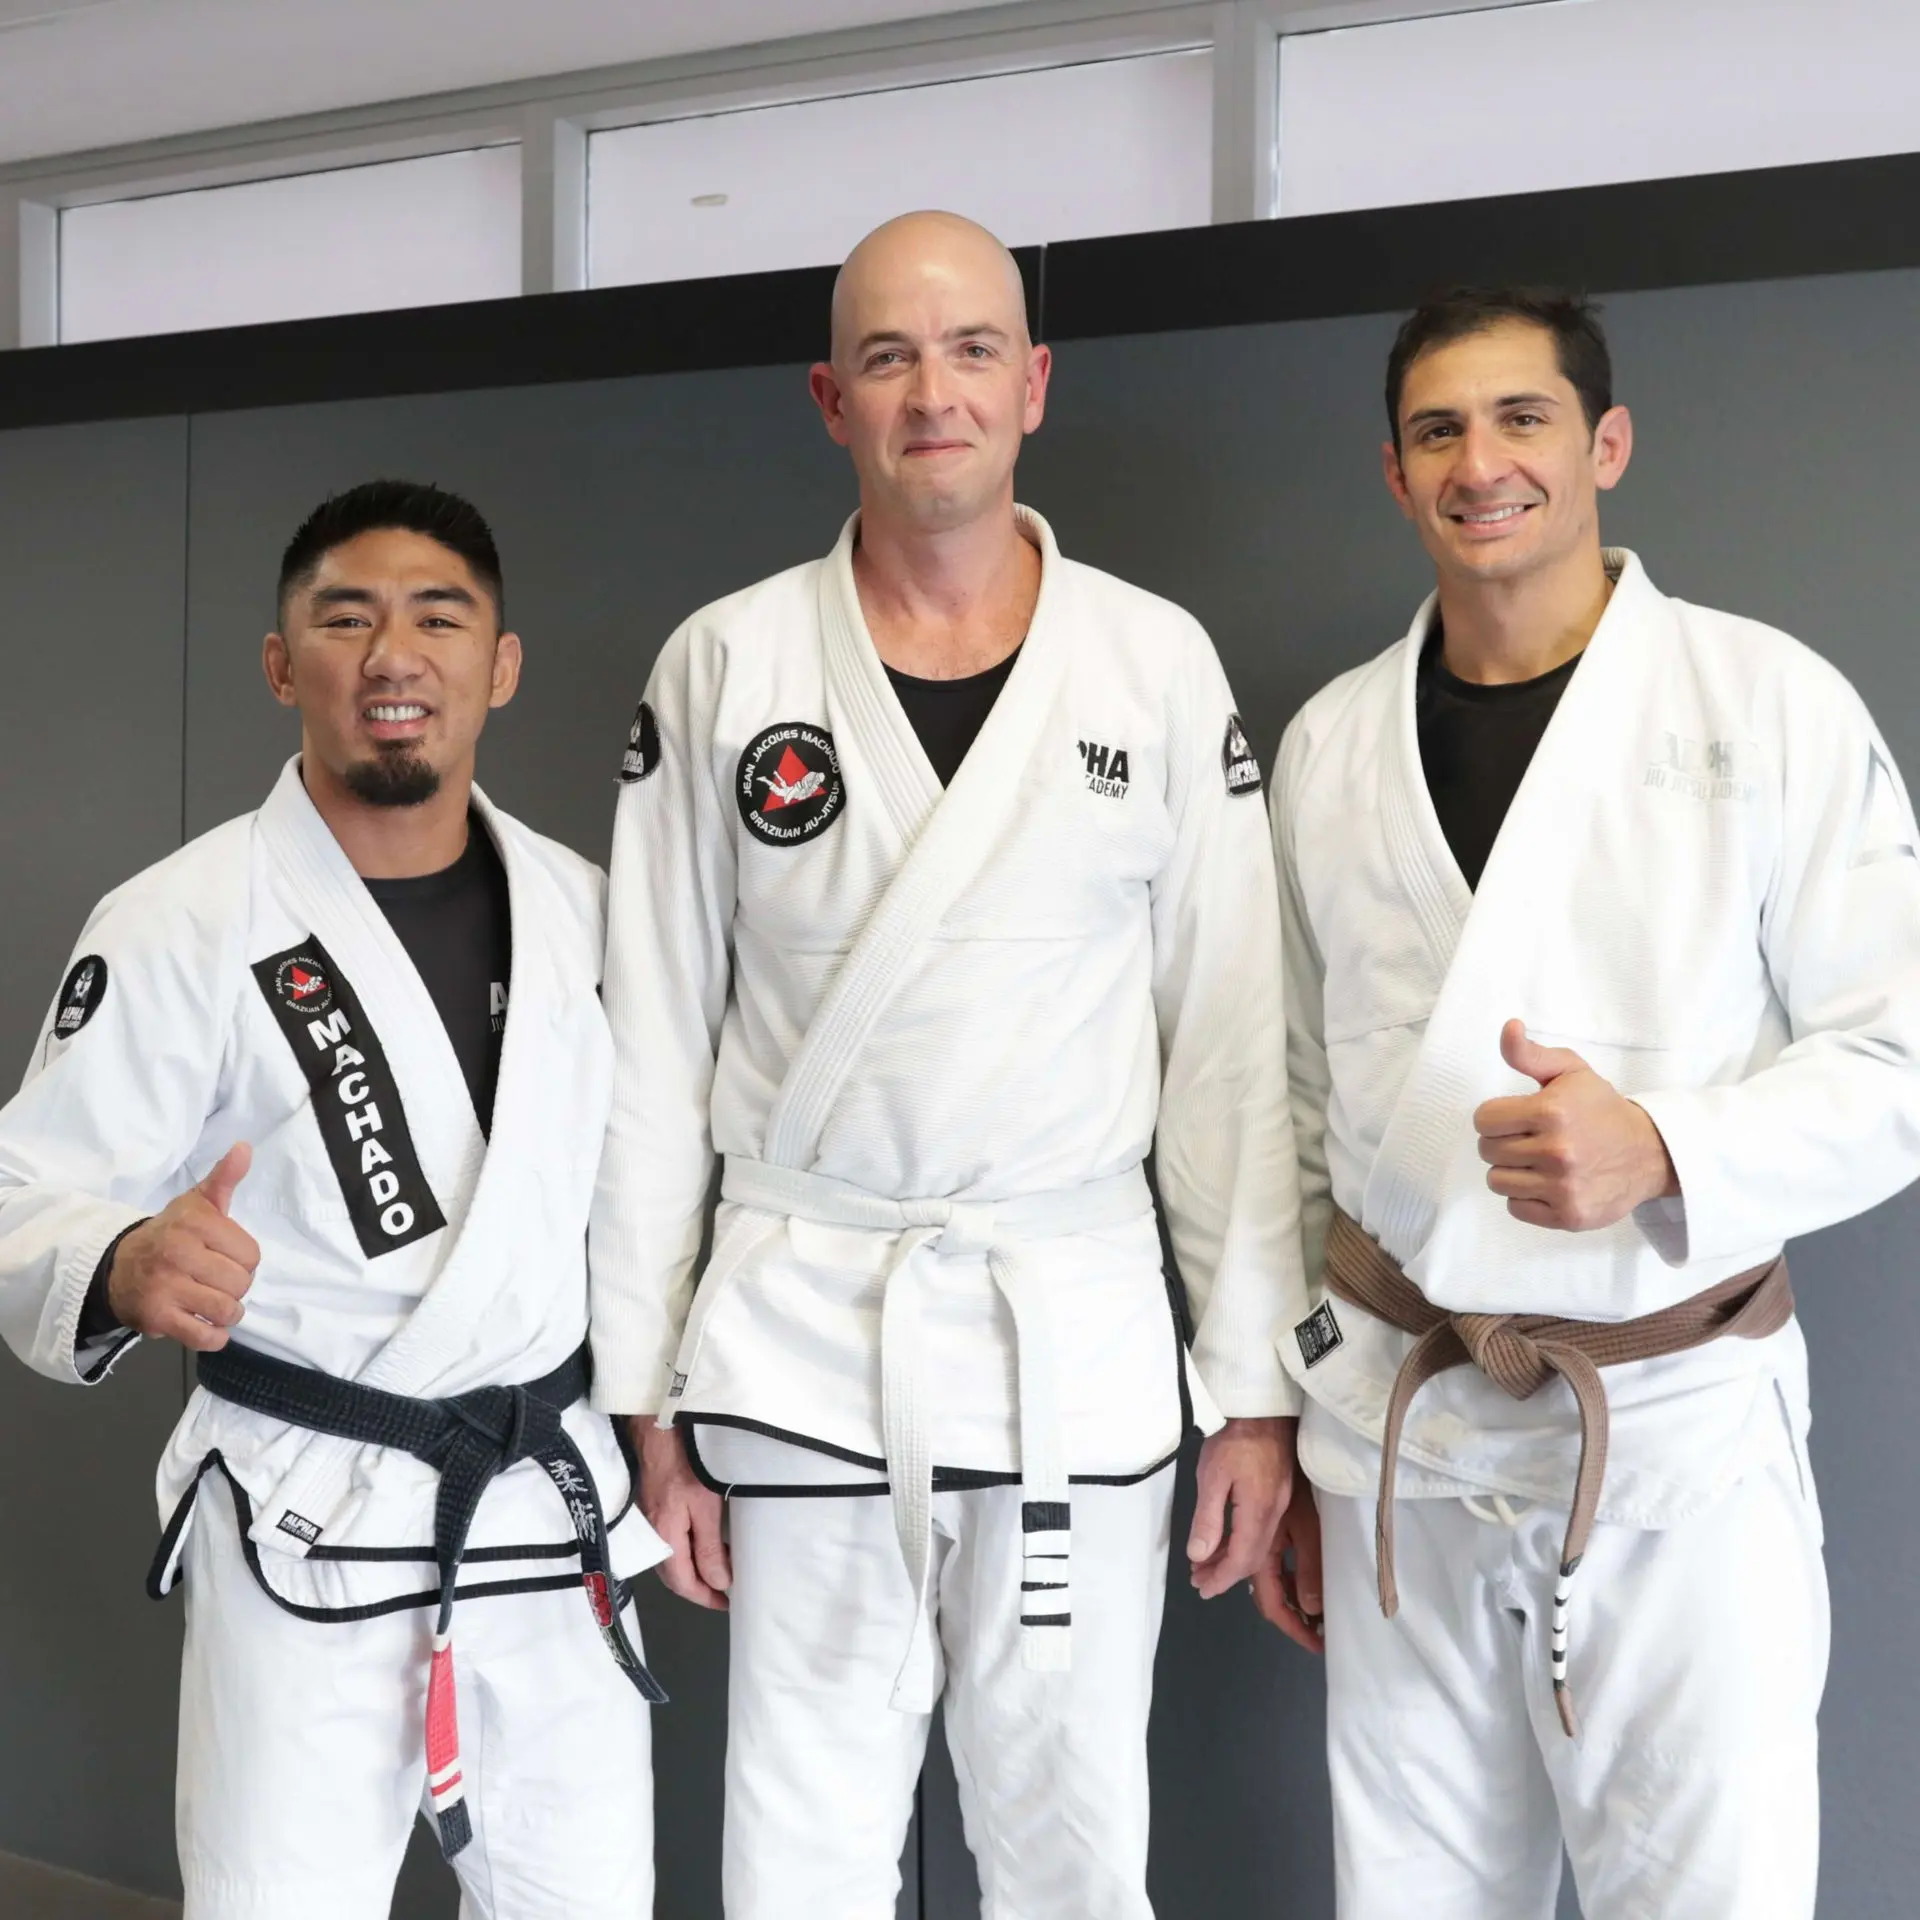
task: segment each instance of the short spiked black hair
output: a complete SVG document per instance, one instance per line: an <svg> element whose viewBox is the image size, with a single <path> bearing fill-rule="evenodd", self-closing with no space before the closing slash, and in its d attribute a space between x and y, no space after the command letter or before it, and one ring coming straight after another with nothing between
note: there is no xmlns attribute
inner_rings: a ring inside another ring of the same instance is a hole
<svg viewBox="0 0 1920 1920"><path fill-rule="evenodd" d="M302 523L282 555L276 601L282 622L289 596L308 584L327 553L367 532L390 530L410 531L431 539L461 557L493 601L498 622L504 628L505 614L502 571L494 536L484 517L466 499L429 484L393 479L368 481L324 500Z"/></svg>
<svg viewBox="0 0 1920 1920"><path fill-rule="evenodd" d="M1561 373L1577 391L1590 434L1613 404L1611 357L1596 304L1581 295L1553 288L1455 285L1426 298L1402 323L1389 354L1384 391L1394 447L1400 448L1399 410L1408 371L1420 354L1510 321L1537 326L1552 336Z"/></svg>

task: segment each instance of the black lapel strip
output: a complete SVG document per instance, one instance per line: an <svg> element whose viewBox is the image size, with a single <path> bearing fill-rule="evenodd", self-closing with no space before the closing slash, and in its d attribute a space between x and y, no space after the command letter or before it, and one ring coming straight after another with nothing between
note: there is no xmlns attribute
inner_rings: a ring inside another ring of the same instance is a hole
<svg viewBox="0 0 1920 1920"><path fill-rule="evenodd" d="M444 1228L446 1220L418 1162L397 1084L382 1047L355 994L320 943L310 934L301 944L253 963L252 971L309 1084L320 1131L363 1252L371 1259L410 1244Z"/></svg>

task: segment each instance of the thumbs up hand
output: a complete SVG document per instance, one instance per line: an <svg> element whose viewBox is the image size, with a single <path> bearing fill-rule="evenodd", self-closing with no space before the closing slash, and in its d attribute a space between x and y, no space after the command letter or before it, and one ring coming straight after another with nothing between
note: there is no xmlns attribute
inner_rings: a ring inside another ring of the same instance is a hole
<svg viewBox="0 0 1920 1920"><path fill-rule="evenodd" d="M257 1241L229 1217L234 1194L251 1165L251 1146L237 1142L199 1184L175 1198L165 1209L124 1236L115 1252L107 1283L108 1302L119 1323L147 1335L170 1338L198 1352L222 1348L244 1312L243 1302L261 1257Z"/></svg>
<svg viewBox="0 0 1920 1920"><path fill-rule="evenodd" d="M1523 1022L1514 1018L1501 1029L1500 1052L1509 1066L1539 1083L1539 1092L1487 1101L1473 1114L1481 1158L1488 1164L1487 1186L1506 1199L1510 1215L1529 1224L1565 1230L1591 1230L1613 1225L1649 1199L1679 1194L1680 1183L1660 1132L1644 1109L1621 1094L1572 1050L1540 1046L1529 1037Z"/></svg>

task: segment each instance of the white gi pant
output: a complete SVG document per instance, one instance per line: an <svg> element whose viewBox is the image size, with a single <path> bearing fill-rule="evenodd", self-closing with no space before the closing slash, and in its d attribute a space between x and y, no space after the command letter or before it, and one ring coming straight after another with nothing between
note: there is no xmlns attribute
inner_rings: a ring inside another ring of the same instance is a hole
<svg viewBox="0 0 1920 1920"><path fill-rule="evenodd" d="M1376 1591L1373 1501L1322 1494L1330 1751L1340 1920L1552 1920L1564 1838L1587 1920L1812 1920L1819 1853L1816 1715L1828 1665L1829 1617L1816 1495L1796 1458L1784 1455L1756 1468L1704 1510L1663 1531L1596 1523L1573 1587L1569 1676L1581 1732L1567 1739L1552 1700L1547 1642L1567 1511L1509 1501L1510 1525L1486 1500L1400 1499L1395 1513L1399 1616L1383 1619Z"/></svg>
<svg viewBox="0 0 1920 1920"><path fill-rule="evenodd" d="M982 1920L1152 1920L1145 1889L1148 1830L1147 1728L1154 1657L1163 1606L1174 1474L1171 1466L1132 1486L1075 1485L1072 1494L1072 1665L1068 1672L1027 1671L1021 1657L1022 1497L1018 1485L934 1494L931 1592L947 1729L967 1837L982 1884ZM728 1504L733 1572L723 1888L726 1920L894 1920L899 1864L931 1720L888 1704L914 1619L914 1598L886 1496L740 1496Z"/></svg>
<svg viewBox="0 0 1920 1920"><path fill-rule="evenodd" d="M215 1473L204 1483L185 1556L186 1633L182 1680L176 1822L187 1920L385 1920L412 1822L425 1808L424 1714L434 1608L415 1608L356 1623L310 1622L286 1612L261 1590L245 1562L226 1482ZM560 1590L462 1601L454 1612L454 1637L461 1751L474 1836L452 1863L463 1890L462 1920L650 1920L653 1893L650 1725L647 1706L608 1653L577 1581Z"/></svg>

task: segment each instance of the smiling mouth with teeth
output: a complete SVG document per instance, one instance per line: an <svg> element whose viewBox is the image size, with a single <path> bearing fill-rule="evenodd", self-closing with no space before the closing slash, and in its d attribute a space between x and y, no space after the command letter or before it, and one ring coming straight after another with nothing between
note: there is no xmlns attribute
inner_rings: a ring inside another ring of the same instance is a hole
<svg viewBox="0 0 1920 1920"><path fill-rule="evenodd" d="M1459 523L1470 525L1487 525L1498 524L1518 517L1528 510L1529 503L1517 503L1492 509L1464 511L1453 516Z"/></svg>
<svg viewBox="0 0 1920 1920"><path fill-rule="evenodd" d="M407 703L403 704L386 704L371 706L365 710L367 719L380 723L403 722L425 718L428 710L422 705Z"/></svg>

